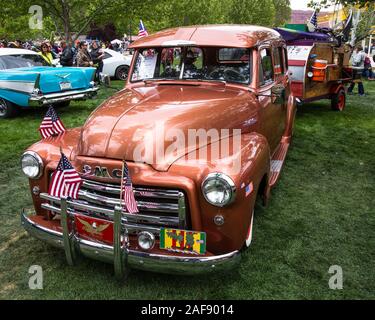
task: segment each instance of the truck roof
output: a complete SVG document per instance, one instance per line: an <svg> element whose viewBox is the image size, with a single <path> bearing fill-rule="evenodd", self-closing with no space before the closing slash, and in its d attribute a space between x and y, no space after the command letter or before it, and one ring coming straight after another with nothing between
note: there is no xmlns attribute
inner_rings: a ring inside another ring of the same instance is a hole
<svg viewBox="0 0 375 320"><path fill-rule="evenodd" d="M260 26L246 25L205 25L201 26L194 26L174 28L161 31L146 37L141 38L133 43L130 47L135 48L185 46L189 45L196 46L209 46L232 47L248 48L256 45L261 42L268 40L280 40L282 39L279 33L272 29Z"/></svg>

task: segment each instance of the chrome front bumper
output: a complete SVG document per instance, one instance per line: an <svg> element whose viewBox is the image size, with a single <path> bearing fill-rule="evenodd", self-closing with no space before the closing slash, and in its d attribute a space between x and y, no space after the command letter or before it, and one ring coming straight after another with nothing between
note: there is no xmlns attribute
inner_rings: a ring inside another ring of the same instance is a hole
<svg viewBox="0 0 375 320"><path fill-rule="evenodd" d="M32 95L29 99L29 106L37 106L45 104L51 104L56 103L73 100L77 100L89 98L95 95L99 89L99 87L93 87L88 89L82 90L75 90L62 92L43 95Z"/></svg>
<svg viewBox="0 0 375 320"><path fill-rule="evenodd" d="M21 217L22 225L29 234L54 246L65 250L66 259L70 265L74 265L78 253L86 257L114 264L115 276L120 279L124 278L130 268L162 273L190 275L212 272L226 271L235 267L240 262L240 252L236 251L221 255L214 256L168 255L155 254L141 251L136 251L129 247L126 224L125 225L125 233L123 232L124 224L123 222L124 218L121 208L115 208L114 213L114 246L107 245L102 243L82 239L72 232L68 232L68 221L70 214L68 208L72 203L61 198L61 220L62 232L46 228L34 222L26 212L22 212Z"/></svg>

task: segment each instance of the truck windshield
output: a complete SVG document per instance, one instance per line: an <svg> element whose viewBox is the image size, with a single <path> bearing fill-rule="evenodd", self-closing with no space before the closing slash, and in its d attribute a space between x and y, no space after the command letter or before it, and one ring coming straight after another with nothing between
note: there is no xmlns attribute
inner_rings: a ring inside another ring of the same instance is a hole
<svg viewBox="0 0 375 320"><path fill-rule="evenodd" d="M251 80L252 60L251 50L247 48L229 48L207 47L172 47L167 48L146 48L138 50L137 58L134 70L130 78L132 82L151 80L195 80L222 81L243 84L249 84Z"/></svg>
<svg viewBox="0 0 375 320"><path fill-rule="evenodd" d="M0 56L0 70L11 69L27 67L42 66L49 66L47 62L40 55L34 54L17 54L15 55L8 55Z"/></svg>

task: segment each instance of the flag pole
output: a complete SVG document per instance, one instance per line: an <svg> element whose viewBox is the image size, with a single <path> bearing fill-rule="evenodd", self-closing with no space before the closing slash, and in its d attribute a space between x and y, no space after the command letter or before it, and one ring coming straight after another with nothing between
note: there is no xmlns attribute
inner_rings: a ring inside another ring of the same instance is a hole
<svg viewBox="0 0 375 320"><path fill-rule="evenodd" d="M120 205L122 208L122 195L124 176L124 169L125 165L124 164L124 159L122 162L122 172L121 177L120 192Z"/></svg>

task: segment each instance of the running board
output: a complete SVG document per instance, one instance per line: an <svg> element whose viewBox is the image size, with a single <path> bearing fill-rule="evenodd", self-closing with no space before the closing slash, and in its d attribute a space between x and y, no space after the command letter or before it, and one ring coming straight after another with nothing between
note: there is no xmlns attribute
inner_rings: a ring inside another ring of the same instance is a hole
<svg viewBox="0 0 375 320"><path fill-rule="evenodd" d="M271 188L275 185L278 180L280 176L281 171L290 145L289 142L280 142L280 143L275 152L271 160L271 166L269 183L269 187Z"/></svg>

